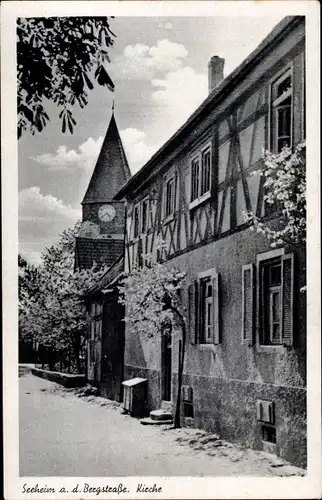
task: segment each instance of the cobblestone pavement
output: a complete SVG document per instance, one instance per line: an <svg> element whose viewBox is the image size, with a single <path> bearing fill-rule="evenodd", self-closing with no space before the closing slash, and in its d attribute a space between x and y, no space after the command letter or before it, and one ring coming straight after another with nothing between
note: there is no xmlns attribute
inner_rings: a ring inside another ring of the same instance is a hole
<svg viewBox="0 0 322 500"><path fill-rule="evenodd" d="M304 475L305 471L292 466L263 453L237 447L220 440L218 436L193 429L176 429L141 425L138 420L122 414L122 409L117 403L88 394L85 390L66 389L56 384L27 373L19 378L20 392L20 476L116 477L120 476L283 476Z"/></svg>

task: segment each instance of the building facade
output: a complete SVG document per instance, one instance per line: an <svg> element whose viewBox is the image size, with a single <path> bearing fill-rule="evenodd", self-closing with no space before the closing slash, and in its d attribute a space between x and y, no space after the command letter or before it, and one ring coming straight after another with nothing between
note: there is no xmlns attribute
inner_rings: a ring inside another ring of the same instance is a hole
<svg viewBox="0 0 322 500"><path fill-rule="evenodd" d="M281 222L277 214L264 204L263 176L253 174L262 166L262 149L279 152L285 144L292 147L305 140L305 18L289 17L281 21L252 54L227 78L223 79L223 60L215 56L209 63L209 96L178 131L116 195L115 200L126 198L127 208L124 264L126 273L135 265L142 265L144 254L150 254L153 260L186 272L188 281L182 292L182 302L188 313L188 334L183 379L184 387L183 414L186 424L217 432L225 439L241 443L249 447L273 452L295 464L303 466L306 462L306 296L299 291L305 283L305 248L284 246L273 249L265 237L253 231L245 220L245 212L251 211L274 228ZM133 335L125 328L124 379L140 376L148 379L148 407L155 410L165 404L174 407L178 373L178 343L171 337L153 342L143 335Z"/></svg>

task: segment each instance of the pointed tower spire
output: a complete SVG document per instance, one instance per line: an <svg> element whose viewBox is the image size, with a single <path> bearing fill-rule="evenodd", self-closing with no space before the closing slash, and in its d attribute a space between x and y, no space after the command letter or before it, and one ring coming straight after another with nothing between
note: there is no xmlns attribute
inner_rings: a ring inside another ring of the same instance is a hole
<svg viewBox="0 0 322 500"><path fill-rule="evenodd" d="M131 175L125 152L123 146L116 123L114 115L114 99L113 101L112 114L106 135L101 148L94 170L82 203L82 205L89 203L99 203L112 200L117 192L129 179Z"/></svg>

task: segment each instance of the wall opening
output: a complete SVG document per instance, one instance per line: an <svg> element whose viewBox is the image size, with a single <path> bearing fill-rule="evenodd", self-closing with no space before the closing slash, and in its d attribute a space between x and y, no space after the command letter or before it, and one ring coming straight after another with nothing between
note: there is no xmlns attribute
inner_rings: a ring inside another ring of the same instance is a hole
<svg viewBox="0 0 322 500"><path fill-rule="evenodd" d="M276 428L268 425L262 425L262 437L263 441L270 443L276 444Z"/></svg>
<svg viewBox="0 0 322 500"><path fill-rule="evenodd" d="M193 403L191 402L183 402L183 407L184 417L187 418L194 418Z"/></svg>

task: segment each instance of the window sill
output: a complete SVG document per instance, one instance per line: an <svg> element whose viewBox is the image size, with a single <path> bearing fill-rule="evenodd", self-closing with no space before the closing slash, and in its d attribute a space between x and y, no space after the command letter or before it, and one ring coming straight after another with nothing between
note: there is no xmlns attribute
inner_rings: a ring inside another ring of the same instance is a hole
<svg viewBox="0 0 322 500"><path fill-rule="evenodd" d="M257 352L261 353L272 354L280 354L284 355L287 353L288 349L286 346L280 345L256 345L256 348Z"/></svg>
<svg viewBox="0 0 322 500"><path fill-rule="evenodd" d="M210 190L198 198L190 202L189 206L189 210L191 210L198 206L202 203L209 199L211 196Z"/></svg>

